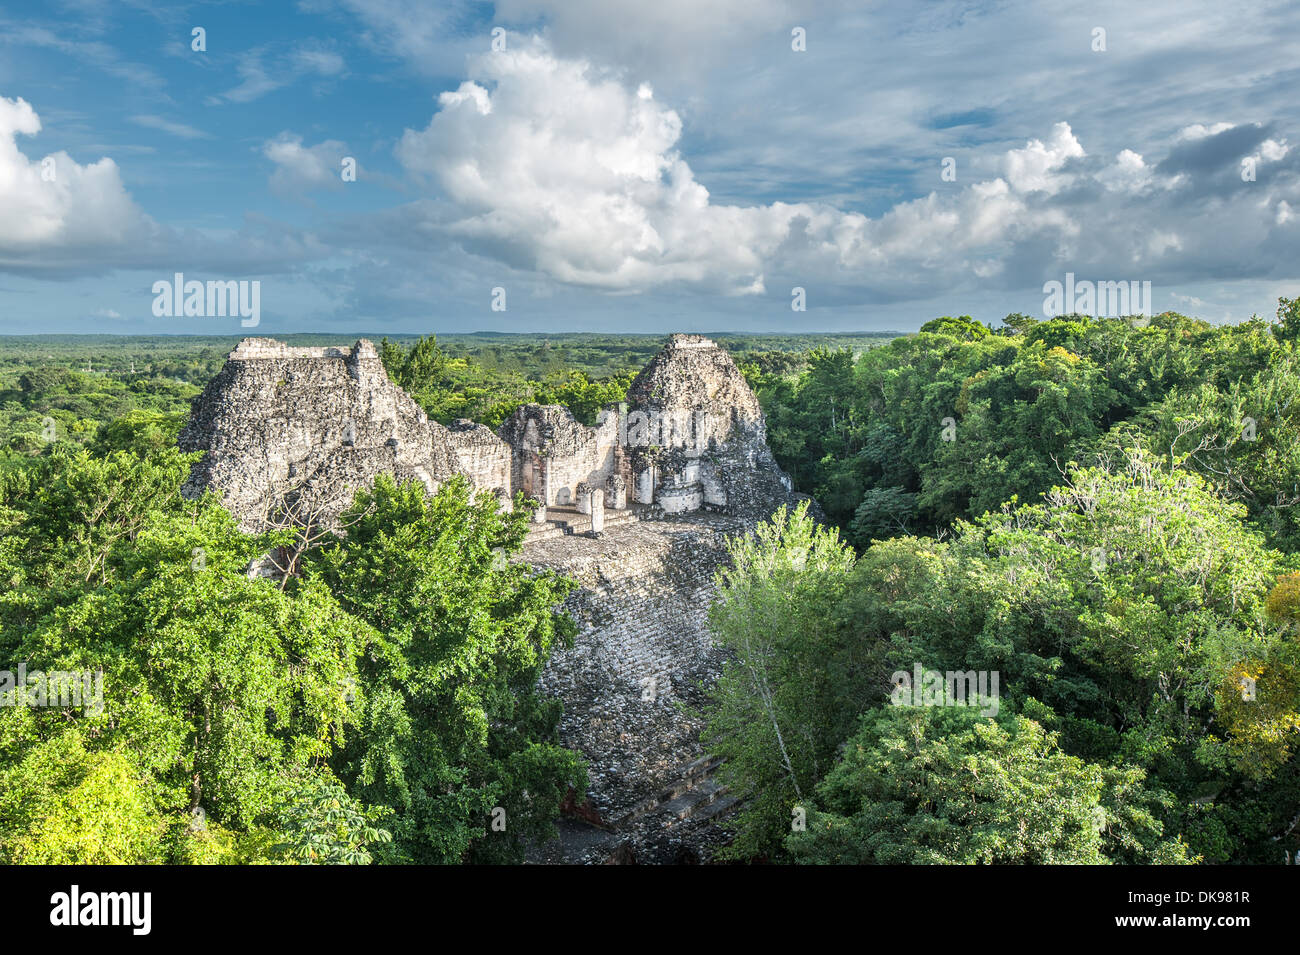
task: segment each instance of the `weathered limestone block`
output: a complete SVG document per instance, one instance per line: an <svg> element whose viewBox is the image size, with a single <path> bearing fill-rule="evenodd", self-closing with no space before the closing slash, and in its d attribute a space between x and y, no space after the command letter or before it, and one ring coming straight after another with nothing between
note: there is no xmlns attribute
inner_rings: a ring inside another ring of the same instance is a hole
<svg viewBox="0 0 1300 955"><path fill-rule="evenodd" d="M696 483L659 488L657 501L666 513L675 514L698 510L703 505L703 492L700 484Z"/></svg>
<svg viewBox="0 0 1300 955"><path fill-rule="evenodd" d="M637 474L635 488L635 498L638 503L650 505L655 500L655 470L653 466L648 466Z"/></svg>
<svg viewBox="0 0 1300 955"><path fill-rule="evenodd" d="M474 486L489 489L503 489L509 494L512 484L512 451L509 445L486 426L467 419L457 419L448 428L448 437L460 471L468 476Z"/></svg>

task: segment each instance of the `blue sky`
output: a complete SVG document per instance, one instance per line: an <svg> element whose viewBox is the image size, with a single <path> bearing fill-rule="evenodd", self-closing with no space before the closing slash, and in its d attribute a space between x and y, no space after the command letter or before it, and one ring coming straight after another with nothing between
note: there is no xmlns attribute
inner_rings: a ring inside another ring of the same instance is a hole
<svg viewBox="0 0 1300 955"><path fill-rule="evenodd" d="M297 4L101 2L0 3L0 332L249 333L235 317L156 317L152 285L182 271L187 279L260 281L260 335L284 332L909 330L940 314L1041 314L1047 280L1151 281L1155 306L1226 322L1272 312L1278 295L1300 295L1300 9L1293 3L1124 2L1085 4L732 0L512 0L432 4L393 0L306 0ZM804 288L807 311L791 311L792 288ZM342 181L343 159L356 160L357 181ZM206 50L192 50L194 28L203 28ZM494 289L505 290L505 311L493 311Z"/></svg>

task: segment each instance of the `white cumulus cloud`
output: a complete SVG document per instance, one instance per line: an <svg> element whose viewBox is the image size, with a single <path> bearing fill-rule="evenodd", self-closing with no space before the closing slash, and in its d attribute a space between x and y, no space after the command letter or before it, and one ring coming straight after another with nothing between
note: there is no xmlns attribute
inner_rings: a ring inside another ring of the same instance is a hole
<svg viewBox="0 0 1300 955"><path fill-rule="evenodd" d="M118 165L108 156L83 165L62 150L45 156L23 153L18 136L36 136L42 128L39 116L27 101L0 96L0 271L57 276L101 273L115 269L175 270L205 268L224 275L271 271L326 254L312 234L295 233L265 219L249 219L239 231L178 230L158 223L138 206L124 185Z"/></svg>
<svg viewBox="0 0 1300 955"><path fill-rule="evenodd" d="M406 131L397 153L406 169L437 180L459 213L446 227L452 235L566 282L613 289L640 289L668 282L703 283L734 294L762 288L762 264L783 241L798 207L716 207L675 148L683 127L677 113L656 103L648 86L633 92L584 61L561 60L537 45L481 56L469 81L440 97L440 108L424 131Z"/></svg>
<svg viewBox="0 0 1300 955"><path fill-rule="evenodd" d="M1084 149L1072 132L1068 123L1060 122L1053 127L1052 135L1046 143L1037 139L1031 140L1023 148L1009 151L1003 159L1004 175L1011 187L1018 192L1042 191L1051 194L1068 184L1070 179L1058 173L1070 159L1081 158L1085 155Z"/></svg>
<svg viewBox="0 0 1300 955"><path fill-rule="evenodd" d="M1263 140L1257 154L1280 168L1271 183L1249 197L1219 175L1228 140L1250 133L1246 126L1186 126L1173 138L1171 161L1151 162L1134 149L1121 149L1110 162L1090 156L1068 123L1056 122L1046 138L1024 140L992 159L993 176L937 189L872 216L824 202L723 203L715 201L679 150L684 120L643 82L555 52L543 38L521 41L512 34L506 51L472 57L467 81L439 97L438 108L425 129L405 131L395 151L406 171L439 187L436 198L405 207L401 233L416 242L436 235L480 256L569 285L631 293L676 286L729 295L785 294L791 286L815 286L844 300L899 299L991 283L1017 288L1067 269L1106 275L1142 271L1159 275L1222 255L1225 247L1257 271L1279 269L1295 236L1267 232L1294 223L1295 181L1285 140ZM1225 202L1237 211L1231 229L1217 211Z"/></svg>
<svg viewBox="0 0 1300 955"><path fill-rule="evenodd" d="M631 89L586 61L561 58L536 41L473 60L470 79L439 97L439 110L424 130L406 132L396 151L406 170L437 182L451 203L436 226L472 250L571 284L620 291L641 291L660 285L682 284L730 294L757 294L766 290L769 276L777 273L861 284L868 280L863 270L968 269L987 276L1000 270L982 250L1017 235L1050 229L1068 236L1078 230L1064 212L1029 206L1030 193L1053 193L1069 180L1062 167L1085 152L1066 123L1057 124L1047 141L1033 140L1003 156L1004 178L978 182L947 196L931 195L900 204L876 220L819 203L716 204L677 149L683 124L677 112L656 101L648 84Z"/></svg>
<svg viewBox="0 0 1300 955"><path fill-rule="evenodd" d="M263 155L277 166L269 181L273 190L283 193L296 193L318 188L338 188L342 186L342 161L347 152L345 144L338 141L328 140L314 146L304 146L301 137L287 132L263 145Z"/></svg>
<svg viewBox="0 0 1300 955"><path fill-rule="evenodd" d="M82 166L62 150L40 159L30 159L18 148L18 135L34 136L41 131L40 118L24 98L10 99L0 97L0 206L5 212L0 218L0 250L13 253L70 246L82 247L120 243L135 230L151 228L152 224L131 199L123 185L116 163L108 157Z"/></svg>

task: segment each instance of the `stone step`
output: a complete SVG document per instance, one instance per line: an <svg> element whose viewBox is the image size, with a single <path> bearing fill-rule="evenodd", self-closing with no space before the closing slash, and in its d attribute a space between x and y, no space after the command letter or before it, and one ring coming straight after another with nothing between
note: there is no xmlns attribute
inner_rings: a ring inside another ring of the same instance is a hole
<svg viewBox="0 0 1300 955"><path fill-rule="evenodd" d="M571 534L582 534L591 530L591 515L583 514L575 508L565 508L554 506L547 509L547 522L530 528L528 541L548 540ZM606 510L605 515L605 525L607 529L635 521L639 518L629 510Z"/></svg>
<svg viewBox="0 0 1300 955"><path fill-rule="evenodd" d="M548 521L557 521L568 522L590 520L590 514L576 510L548 508L547 517ZM634 513L627 509L607 509L603 512L607 520L622 521L635 519Z"/></svg>
<svg viewBox="0 0 1300 955"><path fill-rule="evenodd" d="M613 823L615 828L620 828L637 819L670 804L699 788L713 786L721 789L721 785L713 779L713 774L722 761L720 757L706 756L682 767L681 774L676 780L665 787L661 787L657 793L634 805Z"/></svg>
<svg viewBox="0 0 1300 955"><path fill-rule="evenodd" d="M589 516L582 515L567 522L565 533L572 534L585 534L593 527ZM606 530L631 522L633 518L619 518L611 519L607 517L604 525Z"/></svg>
<svg viewBox="0 0 1300 955"><path fill-rule="evenodd" d="M711 775L723 763L723 758L715 755L705 755L695 760L683 767L683 777L693 777L703 775Z"/></svg>
<svg viewBox="0 0 1300 955"><path fill-rule="evenodd" d="M724 796L726 791L722 784L712 779L707 779L658 807L656 811L670 816L678 820L684 820L692 817Z"/></svg>
<svg viewBox="0 0 1300 955"><path fill-rule="evenodd" d="M719 817L725 814L737 805L738 801L736 797L725 794L721 794L705 805L701 806L693 813L692 818L697 821L702 821Z"/></svg>

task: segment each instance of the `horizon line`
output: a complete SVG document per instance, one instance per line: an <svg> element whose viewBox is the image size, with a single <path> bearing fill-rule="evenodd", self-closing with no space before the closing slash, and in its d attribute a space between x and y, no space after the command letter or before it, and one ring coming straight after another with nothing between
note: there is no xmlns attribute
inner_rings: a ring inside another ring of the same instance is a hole
<svg viewBox="0 0 1300 955"><path fill-rule="evenodd" d="M286 332L272 335L222 334L207 334L168 332L109 333L97 332L60 332L28 333L0 332L0 338L133 338L156 337L217 339L284 338L299 336L337 336L346 338L439 337L468 337L489 335L547 337L570 336L584 336L617 338L640 337L664 337L676 334L692 334L722 337L802 336L823 335L858 336L908 335L917 333L897 330L870 331L866 330L798 330L773 331L653 332L609 332L569 331L540 333L527 331L423 332Z"/></svg>

